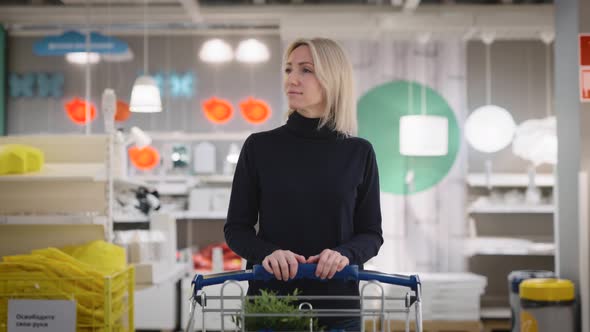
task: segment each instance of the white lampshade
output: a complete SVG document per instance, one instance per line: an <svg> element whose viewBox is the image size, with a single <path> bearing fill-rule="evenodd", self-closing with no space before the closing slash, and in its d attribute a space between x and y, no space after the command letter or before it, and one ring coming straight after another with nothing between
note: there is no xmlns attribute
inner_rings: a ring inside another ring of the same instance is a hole
<svg viewBox="0 0 590 332"><path fill-rule="evenodd" d="M409 115L400 117L400 128L399 132L400 150L400 154L407 156L443 156L448 154L448 120L446 117L429 115Z"/></svg>
<svg viewBox="0 0 590 332"><path fill-rule="evenodd" d="M199 55L200 59L205 62L218 63L227 62L232 60L233 56L233 52L230 45L224 41L220 39L212 39L205 42L201 48Z"/></svg>
<svg viewBox="0 0 590 332"><path fill-rule="evenodd" d="M66 60L71 63L81 65L91 64L95 64L99 62L100 60L100 56L98 53L92 52L70 52L65 55Z"/></svg>
<svg viewBox="0 0 590 332"><path fill-rule="evenodd" d="M533 119L525 121L517 127L512 147L513 153L518 156L533 163L534 167L543 164L557 165L557 152L558 144L556 126L556 117L552 116L542 119Z"/></svg>
<svg viewBox="0 0 590 332"><path fill-rule="evenodd" d="M160 93L157 83L152 77L144 75L137 78L134 84L131 95L130 106L130 112L149 113L162 112L162 107Z"/></svg>
<svg viewBox="0 0 590 332"><path fill-rule="evenodd" d="M256 39L248 39L240 42L236 51L236 59L241 62L250 63L255 63L266 62L270 57L269 51L267 46L263 43Z"/></svg>
<svg viewBox="0 0 590 332"><path fill-rule="evenodd" d="M465 135L468 142L473 148L479 151L487 153L493 153L501 150L508 146L512 141L514 136L516 125L511 115L507 110L495 105L486 105L477 109L470 114L465 124Z"/></svg>

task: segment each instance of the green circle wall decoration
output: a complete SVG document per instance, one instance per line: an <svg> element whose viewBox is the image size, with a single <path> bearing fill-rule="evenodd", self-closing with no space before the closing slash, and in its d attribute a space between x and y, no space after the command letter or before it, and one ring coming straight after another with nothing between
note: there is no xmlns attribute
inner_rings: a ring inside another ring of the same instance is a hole
<svg viewBox="0 0 590 332"><path fill-rule="evenodd" d="M393 81L373 88L360 98L358 105L358 122L359 136L369 140L372 144L376 154L380 177L380 183L381 191L401 195L412 194L426 190L436 185L447 175L455 161L460 147L460 131L457 120L453 111L443 97L430 87L425 87L426 114L443 116L448 119L448 130L449 136L447 156L430 157L402 156L399 151L399 124L401 116L413 114L421 114L422 85L416 82L400 81ZM406 177L409 171L413 171L413 185L406 184ZM410 107L410 93L412 102Z"/></svg>

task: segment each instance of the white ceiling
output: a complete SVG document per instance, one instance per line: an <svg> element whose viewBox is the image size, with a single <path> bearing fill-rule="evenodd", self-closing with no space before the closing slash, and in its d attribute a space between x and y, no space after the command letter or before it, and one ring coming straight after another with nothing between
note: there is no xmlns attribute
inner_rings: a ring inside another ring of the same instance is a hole
<svg viewBox="0 0 590 332"><path fill-rule="evenodd" d="M385 32L396 38L412 39L423 33L430 33L435 39L447 36L460 36L467 39L479 38L484 33L494 32L497 39L539 39L541 33L552 33L554 29L554 9L552 4L532 5L426 5L413 0L390 0L398 5L259 5L199 6L197 0L149 0L148 19L151 33L159 34L190 33L213 33L221 31L254 34L258 32L280 34L288 39L292 36L316 36L320 31L323 36L337 38L370 38ZM82 29L89 26L95 29L109 27L118 33L127 34L140 33L144 22L144 0L95 0L88 4L83 0L62 0L67 5L51 6L0 6L0 22L7 27L10 33L41 35L68 28Z"/></svg>

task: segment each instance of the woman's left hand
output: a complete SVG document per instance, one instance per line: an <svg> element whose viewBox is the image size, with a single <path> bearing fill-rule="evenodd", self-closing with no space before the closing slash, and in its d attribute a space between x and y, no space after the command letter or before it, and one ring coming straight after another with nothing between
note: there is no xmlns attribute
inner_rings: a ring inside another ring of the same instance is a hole
<svg viewBox="0 0 590 332"><path fill-rule="evenodd" d="M338 252L330 249L324 249L319 255L311 256L307 259L306 263L317 263L317 267L315 273L316 277L323 279L327 278L330 279L334 276L336 272L340 272L345 267L349 264L349 259Z"/></svg>

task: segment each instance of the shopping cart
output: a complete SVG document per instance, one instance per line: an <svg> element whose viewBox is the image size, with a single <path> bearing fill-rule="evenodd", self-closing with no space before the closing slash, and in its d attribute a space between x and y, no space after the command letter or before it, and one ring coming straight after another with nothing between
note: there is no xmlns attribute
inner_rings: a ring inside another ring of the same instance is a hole
<svg viewBox="0 0 590 332"><path fill-rule="evenodd" d="M325 317L361 317L361 331L365 332L365 325L363 319L369 318L373 320L373 328L377 329L377 320L380 320L380 330L390 332L390 314L402 315L405 319L405 331L410 332L410 309L414 306L415 316L415 332L422 332L421 284L418 275L408 276L382 273L373 271L361 270L355 265L346 267L334 275L333 279L361 281L368 281L361 286L360 296L296 296L297 301L330 300L360 300L360 309L316 309L308 302L300 303L298 312L289 314L282 313L261 313L245 312L244 303L254 298L254 296L246 296L244 290L238 282L252 280L262 280L267 281L275 278L273 274L269 273L260 265L255 265L252 269L226 273L211 274L207 275L196 274L192 282L192 295L190 301L190 314L185 332L190 332L194 330L194 317L198 304L201 308L202 316L202 327L201 331L205 332L205 317L207 313L220 315L221 321L221 331L231 330L245 332L245 323L226 329L225 317L237 318L244 323L246 317L265 317L273 316L277 317L296 316L310 317L310 324L309 331L313 332L312 318ZM295 279L320 279L315 276L316 264L300 264ZM405 287L409 289L404 297L391 297L385 295L385 291L381 283ZM203 288L208 286L222 284L220 296L207 296ZM228 296L224 294L226 287L231 284L238 285L240 296ZM371 286L375 286L380 291L380 295L366 295L366 289ZM207 299L220 301L220 308L207 308ZM240 302L238 308L232 308L224 302L232 300ZM378 302L378 308L365 308L369 300ZM390 305L392 301L397 302L399 309ZM269 331L274 327L268 326Z"/></svg>

